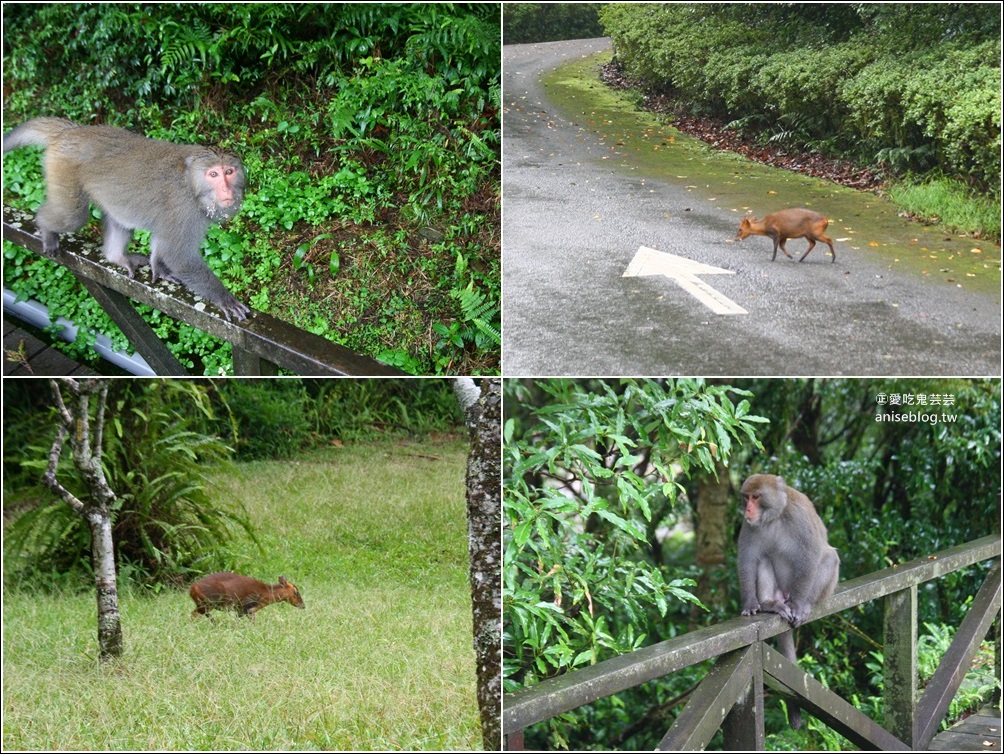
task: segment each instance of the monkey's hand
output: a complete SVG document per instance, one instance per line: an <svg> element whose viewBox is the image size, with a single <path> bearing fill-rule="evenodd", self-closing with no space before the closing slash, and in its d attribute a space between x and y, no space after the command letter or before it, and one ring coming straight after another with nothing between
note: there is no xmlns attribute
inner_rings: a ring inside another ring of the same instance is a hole
<svg viewBox="0 0 1004 754"><path fill-rule="evenodd" d="M250 308L245 304L231 294L226 297L214 302L222 312L224 317L228 321L244 321L250 312Z"/></svg>

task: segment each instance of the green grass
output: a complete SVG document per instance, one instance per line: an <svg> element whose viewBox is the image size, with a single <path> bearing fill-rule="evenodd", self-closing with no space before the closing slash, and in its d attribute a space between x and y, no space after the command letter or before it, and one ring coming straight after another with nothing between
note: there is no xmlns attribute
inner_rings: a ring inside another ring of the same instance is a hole
<svg viewBox="0 0 1004 754"><path fill-rule="evenodd" d="M912 215L922 220L939 222L954 231L974 234L995 240L1001 240L1001 202L991 197L973 195L960 183L947 178L936 178L922 183L906 183L893 186L889 192L892 199Z"/></svg>
<svg viewBox="0 0 1004 754"><path fill-rule="evenodd" d="M184 590L152 595L125 589L120 596L125 653L120 662L101 668L97 662L94 594L4 592L3 749L385 749L480 749L468 581L464 476L466 447L456 442L441 444L382 444L333 449L288 461L245 464L217 482L216 496L244 501L260 535L264 554L249 544L239 553L247 565L240 570L273 583L281 573L298 586L306 604L302 611L285 604L268 606L251 621L217 612L215 621L189 618L194 605Z"/></svg>

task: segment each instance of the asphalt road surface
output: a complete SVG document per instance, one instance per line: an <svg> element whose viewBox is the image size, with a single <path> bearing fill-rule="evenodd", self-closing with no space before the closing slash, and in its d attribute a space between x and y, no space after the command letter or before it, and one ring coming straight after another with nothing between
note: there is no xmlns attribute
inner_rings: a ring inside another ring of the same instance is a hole
<svg viewBox="0 0 1004 754"><path fill-rule="evenodd" d="M738 217L724 208L703 205L681 183L646 181L624 169L598 137L556 114L539 85L539 75L568 59L606 49L606 39L503 47L503 368L505 376L755 376L886 375L909 376L985 376L1001 374L1001 313L999 296L984 295L886 268L879 259L836 242L837 262L831 265L825 245L818 245L804 263L791 262L779 252L777 262L770 263L771 240L754 235L732 254L724 255L722 239L734 235ZM718 316L666 276L623 277L641 245L735 272L700 276L702 280L749 313ZM788 242L796 260L806 246L804 238Z"/></svg>

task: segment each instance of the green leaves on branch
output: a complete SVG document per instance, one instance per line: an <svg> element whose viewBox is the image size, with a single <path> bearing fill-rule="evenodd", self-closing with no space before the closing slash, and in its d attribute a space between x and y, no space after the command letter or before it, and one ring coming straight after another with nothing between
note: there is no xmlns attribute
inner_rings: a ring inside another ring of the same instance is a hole
<svg viewBox="0 0 1004 754"><path fill-rule="evenodd" d="M113 506L113 537L120 573L135 582L156 588L189 579L191 575L233 566L230 542L241 536L257 541L240 501L217 501L212 488L211 473L220 473L232 452L224 442L199 430L198 413L212 414L204 387L188 382L136 382L125 384L111 401L103 460L106 477L117 498ZM13 581L44 585L88 583L90 568L90 534L84 520L61 500L32 507L7 527L3 551L13 564L8 575ZM48 460L45 447L37 447L20 464L27 469L44 469ZM80 489L79 473L64 459L60 469L70 489ZM186 414L177 404L189 400L199 408Z"/></svg>
<svg viewBox="0 0 1004 754"><path fill-rule="evenodd" d="M677 601L701 605L688 590L695 583L687 578L670 578L654 556L656 529L673 516L683 484L693 470L716 475L720 463L726 464L737 442L748 442L760 448L755 432L764 419L749 414L748 392L695 380L584 382L560 380L507 384L507 400L513 408L504 428L504 672L509 690L643 645L653 620L664 619Z"/></svg>

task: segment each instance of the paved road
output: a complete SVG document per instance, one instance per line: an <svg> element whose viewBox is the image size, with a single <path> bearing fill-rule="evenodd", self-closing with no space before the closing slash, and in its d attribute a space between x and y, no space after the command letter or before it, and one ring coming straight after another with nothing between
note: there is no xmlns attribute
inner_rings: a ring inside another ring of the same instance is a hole
<svg viewBox="0 0 1004 754"><path fill-rule="evenodd" d="M781 256L771 264L769 239L754 236L724 253L723 239L734 234L738 219L728 208L701 205L683 184L646 180L630 173L595 135L557 115L539 85L539 74L570 58L605 49L605 39L504 46L503 113L503 371L508 376L588 375L793 376L844 375L965 376L1000 375L1001 317L1000 300L886 268L881 259L837 244L837 264L818 246L802 265ZM643 245L736 272L701 278L750 313L718 316L664 277L622 277L639 247ZM790 242L793 254L805 248L804 239Z"/></svg>

